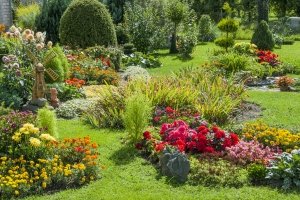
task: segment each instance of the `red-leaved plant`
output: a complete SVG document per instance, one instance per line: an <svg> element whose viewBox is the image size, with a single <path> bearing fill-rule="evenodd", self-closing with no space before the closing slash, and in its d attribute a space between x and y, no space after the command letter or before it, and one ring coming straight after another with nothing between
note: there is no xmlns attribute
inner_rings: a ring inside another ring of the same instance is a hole
<svg viewBox="0 0 300 200"><path fill-rule="evenodd" d="M259 61L259 63L267 63L274 67L274 66L278 66L280 63L278 59L278 55L270 51L259 50L258 52L257 50L257 54Z"/></svg>

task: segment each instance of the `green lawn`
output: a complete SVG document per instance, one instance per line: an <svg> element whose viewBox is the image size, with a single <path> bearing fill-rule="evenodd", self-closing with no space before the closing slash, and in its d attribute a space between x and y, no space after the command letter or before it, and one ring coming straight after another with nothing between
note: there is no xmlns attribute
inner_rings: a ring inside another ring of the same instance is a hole
<svg viewBox="0 0 300 200"><path fill-rule="evenodd" d="M71 121L59 121L59 129L61 133L61 137L82 137L88 134L94 140L100 144L100 160L105 169L101 172L103 178L85 187L74 190L68 190L45 196L33 196L26 199L29 200L76 200L87 199L91 200L110 199L153 199L157 200L178 199L182 200L187 199L201 199L222 200L226 199L231 200L239 199L248 200L277 200L299 200L299 195L292 193L283 193L279 191L265 187L244 187L239 189L231 188L208 188L200 186L191 186L186 184L180 185L175 185L171 183L164 177L160 176L155 167L136 154L134 150L126 148L121 143L121 138L124 133L112 131L91 129L75 120Z"/></svg>
<svg viewBox="0 0 300 200"><path fill-rule="evenodd" d="M164 65L160 68L149 69L150 74L155 76L164 75L169 75L172 71L175 72L184 67L191 66L199 66L207 62L213 50L219 48L213 43L208 43L205 45L198 45L192 55L192 59L186 60L182 60L178 55L174 54L169 54L169 50L162 50L158 51L158 56L160 60ZM284 62L290 63L297 66L300 70L300 56L296 56L300 54L300 42L298 41L291 45L283 45L281 49L275 49L274 51L279 55L279 59ZM246 42L249 41L245 40Z"/></svg>
<svg viewBox="0 0 300 200"><path fill-rule="evenodd" d="M284 92L274 92L252 91L248 91L249 96L248 100L259 104L265 109L263 112L262 120L270 125L274 125L293 130L298 130L300 133L300 93Z"/></svg>

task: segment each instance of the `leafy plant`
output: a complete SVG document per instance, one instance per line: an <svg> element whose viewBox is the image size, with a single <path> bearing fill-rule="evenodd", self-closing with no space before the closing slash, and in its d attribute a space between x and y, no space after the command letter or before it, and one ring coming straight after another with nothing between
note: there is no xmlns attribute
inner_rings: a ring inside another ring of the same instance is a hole
<svg viewBox="0 0 300 200"><path fill-rule="evenodd" d="M282 76L284 77L280 77L276 82L276 84L280 89L282 91L286 91L290 90L290 86L291 86L295 83L294 79L291 78L286 76Z"/></svg>
<svg viewBox="0 0 300 200"><path fill-rule="evenodd" d="M215 42L217 45L226 49L227 52L228 50L228 48L233 46L234 45L234 41L233 37L230 37L230 33L235 33L238 29L238 22L231 18L223 18L218 24L218 28L227 35L225 36L227 37L221 37L216 39Z"/></svg>
<svg viewBox="0 0 300 200"><path fill-rule="evenodd" d="M251 43L255 44L258 48L258 49L263 50L271 50L274 48L275 42L273 36L273 35L269 29L267 22L263 21L261 21L258 25L252 37L251 42Z"/></svg>
<svg viewBox="0 0 300 200"><path fill-rule="evenodd" d="M277 156L276 156L275 160L271 162L269 167L267 167L267 174L266 179L270 181L271 181L271 183L275 185L280 186L285 190L293 188L297 188L300 186L300 182L299 178L300 176L299 172L300 162L300 150L294 150L290 153L285 153L285 152Z"/></svg>
<svg viewBox="0 0 300 200"><path fill-rule="evenodd" d="M21 6L17 8L16 12L17 22L18 26L20 26L23 28L28 28L33 29L35 24L36 17L40 14L40 9L38 4L36 3L31 4L26 6Z"/></svg>
<svg viewBox="0 0 300 200"><path fill-rule="evenodd" d="M265 178L267 175L267 170L265 165L261 164L252 164L247 168L249 179L252 184L259 185L266 183L266 179Z"/></svg>
<svg viewBox="0 0 300 200"><path fill-rule="evenodd" d="M125 128L129 136L129 140L134 144L135 144L142 138L141 134L148 125L151 117L151 112L152 110L151 103L147 97L144 94L140 93L136 93L136 94L125 99L125 109L123 119Z"/></svg>
<svg viewBox="0 0 300 200"><path fill-rule="evenodd" d="M209 15L202 15L199 21L199 33L198 40L202 42L206 42L213 41L215 40L216 36L213 30L213 24L211 19Z"/></svg>
<svg viewBox="0 0 300 200"><path fill-rule="evenodd" d="M227 161L220 159L201 159L191 158L191 169L189 177L189 183L193 185L200 185L216 187L224 186L231 187L241 187L248 183L247 178L247 172L246 170L236 166Z"/></svg>
<svg viewBox="0 0 300 200"><path fill-rule="evenodd" d="M85 96L82 89L65 83L56 83L52 84L47 84L48 88L56 88L58 92L58 99L62 102L68 101L68 100L80 98L85 97ZM48 98L50 98L49 96Z"/></svg>
<svg viewBox="0 0 300 200"><path fill-rule="evenodd" d="M145 68L154 68L161 67L162 65L162 64L159 60L159 59L151 55L144 54L140 52L136 52L127 56L125 55L123 56L122 61L125 66L139 66Z"/></svg>
<svg viewBox="0 0 300 200"><path fill-rule="evenodd" d="M57 123L56 115L54 111L52 111L47 108L42 108L38 110L37 115L37 121L40 127L44 129L44 131L53 136L56 138L58 138Z"/></svg>

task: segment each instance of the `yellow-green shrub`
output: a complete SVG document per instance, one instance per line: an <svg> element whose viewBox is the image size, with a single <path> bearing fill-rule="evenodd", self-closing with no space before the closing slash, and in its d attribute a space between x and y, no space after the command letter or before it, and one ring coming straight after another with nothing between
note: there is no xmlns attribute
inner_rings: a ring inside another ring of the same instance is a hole
<svg viewBox="0 0 300 200"><path fill-rule="evenodd" d="M28 28L33 29L35 25L35 21L36 17L40 14L40 8L38 4L34 3L27 6L21 6L17 8L16 13L18 27L19 26L23 28Z"/></svg>

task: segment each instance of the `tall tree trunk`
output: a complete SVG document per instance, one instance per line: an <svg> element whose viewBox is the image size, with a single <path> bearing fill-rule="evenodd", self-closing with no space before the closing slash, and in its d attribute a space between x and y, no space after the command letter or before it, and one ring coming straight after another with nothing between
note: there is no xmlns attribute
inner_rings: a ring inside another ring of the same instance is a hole
<svg viewBox="0 0 300 200"><path fill-rule="evenodd" d="M267 22L269 21L269 0L257 0L258 10L257 9L258 13L258 22L262 21L263 20Z"/></svg>
<svg viewBox="0 0 300 200"><path fill-rule="evenodd" d="M173 33L172 34L171 38L170 53L178 53L177 46L177 24L175 24Z"/></svg>

